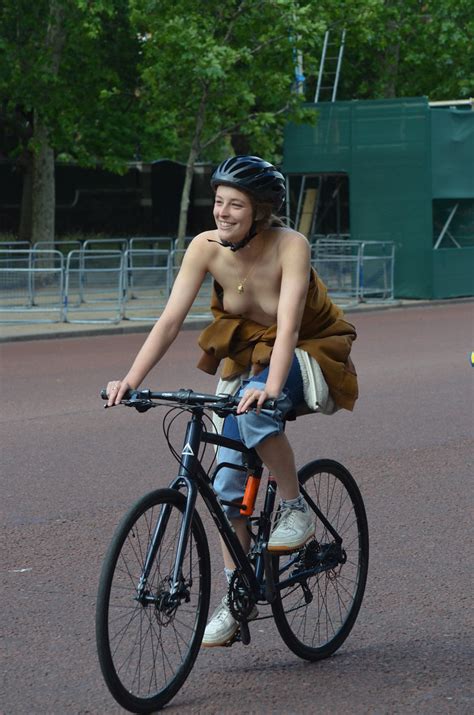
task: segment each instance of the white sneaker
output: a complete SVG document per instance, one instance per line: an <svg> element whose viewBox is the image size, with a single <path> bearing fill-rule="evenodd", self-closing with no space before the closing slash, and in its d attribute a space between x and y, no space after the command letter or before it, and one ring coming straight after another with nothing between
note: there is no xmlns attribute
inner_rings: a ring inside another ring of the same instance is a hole
<svg viewBox="0 0 474 715"><path fill-rule="evenodd" d="M307 542L315 533L315 528L312 512L306 507L304 511L298 509L286 507L280 513L277 524L272 533L267 546L268 551L285 553L297 550Z"/></svg>
<svg viewBox="0 0 474 715"><path fill-rule="evenodd" d="M206 627L202 642L202 647L210 647L225 646L233 637L239 628L239 624L233 617L228 607L227 596L224 596L221 602L214 612ZM258 610L255 605L248 619L252 620L256 618L258 614Z"/></svg>

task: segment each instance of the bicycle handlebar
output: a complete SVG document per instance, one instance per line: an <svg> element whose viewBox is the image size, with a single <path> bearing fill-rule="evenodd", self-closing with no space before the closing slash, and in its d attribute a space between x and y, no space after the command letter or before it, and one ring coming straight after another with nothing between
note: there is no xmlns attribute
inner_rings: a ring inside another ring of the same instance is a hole
<svg viewBox="0 0 474 715"><path fill-rule="evenodd" d="M121 404L136 408L140 413L158 405L154 401L160 401L173 402L179 405L195 407L206 407L223 416L235 412L240 401L239 397L226 394L213 394L199 393L192 390L183 388L176 391L167 391L135 390L127 393ZM285 420L293 410L293 405L287 394L283 396L266 400L262 407L261 412ZM106 390L102 389L100 393L103 400L108 400Z"/></svg>

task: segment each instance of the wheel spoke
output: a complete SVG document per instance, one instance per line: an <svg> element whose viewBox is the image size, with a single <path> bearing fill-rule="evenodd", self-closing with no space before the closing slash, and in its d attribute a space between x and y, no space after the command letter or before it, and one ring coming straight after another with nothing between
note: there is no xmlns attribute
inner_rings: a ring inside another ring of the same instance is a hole
<svg viewBox="0 0 474 715"><path fill-rule="evenodd" d="M187 677L198 651L207 615L209 600L209 556L205 534L198 516L194 516L182 570L180 592L171 597L175 558L185 504L184 496L172 490L158 490L137 504L119 528L104 565L97 605L97 627L99 656L104 677L113 695L122 706L131 709L140 701L147 708L163 706ZM143 590L137 591L159 516L165 504L169 512L169 517Z"/></svg>
<svg viewBox="0 0 474 715"><path fill-rule="evenodd" d="M349 473L337 463L322 460L311 464L304 469L302 478L306 492L342 539L342 545L336 545L326 527L316 518L315 542L302 551L298 562L286 572L285 561L289 557L274 557L274 569L280 573L283 581L297 575L299 569L307 575L314 567L315 573L305 579L305 591L294 583L282 588L273 606L275 621L283 638L289 647L302 657L315 660L329 655L340 646L350 632L359 609L365 586L368 558L368 540L366 516L359 490ZM308 604L305 599L305 592L313 597ZM325 563L331 568L321 571ZM339 564L335 566L334 558L338 558Z"/></svg>

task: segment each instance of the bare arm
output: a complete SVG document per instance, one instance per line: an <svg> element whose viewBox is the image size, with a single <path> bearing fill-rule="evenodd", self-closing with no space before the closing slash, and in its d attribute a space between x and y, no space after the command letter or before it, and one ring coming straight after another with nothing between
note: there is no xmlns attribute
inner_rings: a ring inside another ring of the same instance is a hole
<svg viewBox="0 0 474 715"><path fill-rule="evenodd" d="M206 258L206 252L202 250L202 246L196 238L187 250L164 311L148 336L125 377L120 382L109 383L107 390L109 397L109 405L118 404L127 390L132 389L137 389L146 376L165 354L177 336L182 325L201 286L207 271ZM118 385L118 389L112 390L112 386Z"/></svg>
<svg viewBox="0 0 474 715"><path fill-rule="evenodd" d="M261 406L266 399L279 396L286 382L297 343L308 288L310 269L310 251L308 242L302 237L286 242L282 249L282 277L277 317L277 333L270 362L269 373L265 388L258 396L257 407ZM253 397L249 396L249 400L243 398L239 406L239 413L244 411L256 400L257 394Z"/></svg>

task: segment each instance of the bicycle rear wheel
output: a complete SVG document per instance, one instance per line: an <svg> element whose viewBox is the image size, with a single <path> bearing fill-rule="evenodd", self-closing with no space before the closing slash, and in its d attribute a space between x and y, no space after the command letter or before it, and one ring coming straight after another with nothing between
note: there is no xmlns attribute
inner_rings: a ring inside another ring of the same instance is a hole
<svg viewBox="0 0 474 715"><path fill-rule="evenodd" d="M280 634L287 646L298 656L313 661L328 657L342 645L352 629L361 605L367 577L369 548L367 519L362 497L355 481L348 471L340 464L331 460L317 460L308 464L299 471L299 479L308 495L333 527L343 539L340 548L334 538L320 519L316 518L316 536L297 554L273 557L274 580L277 585L277 597L272 606L274 618Z"/></svg>
<svg viewBox="0 0 474 715"><path fill-rule="evenodd" d="M176 552L186 500L183 494L171 489L159 489L145 496L127 513L117 530L103 564L98 593L96 612L96 632L98 655L103 676L112 695L120 705L131 712L150 713L163 707L176 693L186 680L198 654L208 614L210 591L210 562L207 538L199 515L194 511L177 597L170 593ZM167 518L146 585L139 586L146 558L157 523L163 513Z"/></svg>

